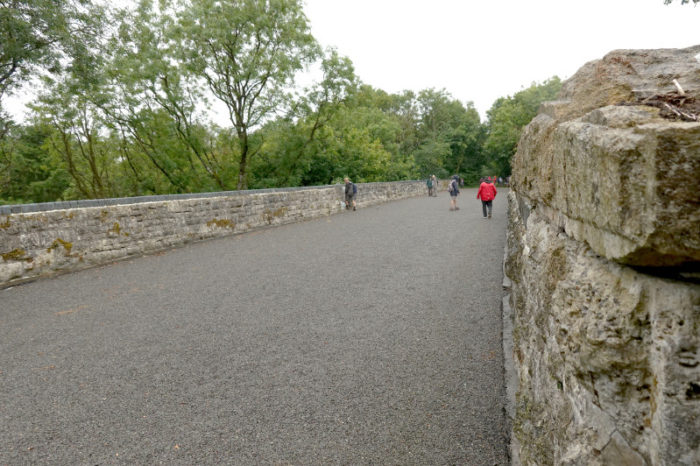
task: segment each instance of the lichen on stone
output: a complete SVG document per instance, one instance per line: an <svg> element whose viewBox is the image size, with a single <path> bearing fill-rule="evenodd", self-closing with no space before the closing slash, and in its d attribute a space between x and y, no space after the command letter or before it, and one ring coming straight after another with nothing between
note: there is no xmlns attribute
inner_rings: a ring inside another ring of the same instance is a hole
<svg viewBox="0 0 700 466"><path fill-rule="evenodd" d="M61 246L64 248L65 254L67 256L69 256L71 252L73 245L71 242L64 241L64 240L60 238L56 238L51 245L47 250L49 253L57 249Z"/></svg>
<svg viewBox="0 0 700 466"><path fill-rule="evenodd" d="M206 223L207 226L211 228L211 227L215 226L219 228L228 228L233 230L235 228L235 224L232 220L228 219L220 219L214 218Z"/></svg>
<svg viewBox="0 0 700 466"><path fill-rule="evenodd" d="M0 258L1 256L5 262L14 261L18 261L33 262L33 258L27 255L27 251L20 248L18 248L6 253L0 254Z"/></svg>
<svg viewBox="0 0 700 466"><path fill-rule="evenodd" d="M269 209L265 209L263 213L263 219L270 225L275 218L279 218L283 216L288 212L288 208L282 207L273 211Z"/></svg>

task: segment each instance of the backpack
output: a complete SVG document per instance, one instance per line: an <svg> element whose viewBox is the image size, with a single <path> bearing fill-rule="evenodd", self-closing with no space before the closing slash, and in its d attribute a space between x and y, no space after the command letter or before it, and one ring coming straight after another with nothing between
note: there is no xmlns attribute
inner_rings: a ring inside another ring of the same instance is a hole
<svg viewBox="0 0 700 466"><path fill-rule="evenodd" d="M357 186L353 183L352 182L353 190L353 194L354 196L357 192Z"/></svg>

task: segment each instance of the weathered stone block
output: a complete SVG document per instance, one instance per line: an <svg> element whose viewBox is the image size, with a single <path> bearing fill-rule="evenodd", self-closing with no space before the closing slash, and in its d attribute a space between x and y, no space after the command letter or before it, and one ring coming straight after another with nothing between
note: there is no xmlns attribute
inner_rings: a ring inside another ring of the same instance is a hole
<svg viewBox="0 0 700 466"><path fill-rule="evenodd" d="M572 78L563 83L560 99L569 103L560 108L558 113L563 117L558 120L568 120L577 118L595 109L624 102L632 102L640 98L677 91L672 79L677 79L689 96L700 96L700 62L695 58L700 52L700 45L681 49L625 50L616 50L609 53L601 59L592 61L580 68Z"/></svg>
<svg viewBox="0 0 700 466"><path fill-rule="evenodd" d="M513 163L513 187L533 204L543 203L550 208L551 222L565 227L568 234L587 243L599 254L617 262L646 267L666 267L700 261L700 154L700 122L671 121L660 117L658 109L646 106L613 106L609 104L633 101L632 90L643 84L661 94L673 87L667 69L661 76L663 60L672 60L666 64L678 73L675 77L700 99L700 64L696 60L681 62L700 52L700 46L674 52L668 51L613 52L601 61L586 65L564 85L562 96L568 99L543 105L539 114L524 130Z"/></svg>
<svg viewBox="0 0 700 466"><path fill-rule="evenodd" d="M551 199L548 204L566 218L567 234L586 242L599 254L618 262L642 266L671 266L700 260L700 192L691 180L700 178L700 123L669 123L660 119L650 120L647 112L640 112L637 107L607 107L594 111L590 118L600 120L613 113L614 117L629 116L628 122L641 113L645 117L644 124L636 126L632 123L626 128L593 124L583 119L559 125L554 135L554 147L559 149L561 163L554 163L552 167L553 178Z"/></svg>
<svg viewBox="0 0 700 466"><path fill-rule="evenodd" d="M694 464L687 458L697 458L700 453L700 430L687 428L700 418L698 379L700 375L700 288L697 284L646 275L597 256L584 243L572 240L555 227L535 208L524 222L521 216L516 193L509 197L509 249L505 270L511 281L511 304L515 313L514 352L519 365L519 390L517 396L515 431L521 446L523 464Z"/></svg>

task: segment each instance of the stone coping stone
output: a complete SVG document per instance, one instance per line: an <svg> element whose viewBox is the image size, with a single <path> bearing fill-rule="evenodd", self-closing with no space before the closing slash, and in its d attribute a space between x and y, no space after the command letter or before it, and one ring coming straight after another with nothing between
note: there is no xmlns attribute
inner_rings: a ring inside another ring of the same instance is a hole
<svg viewBox="0 0 700 466"><path fill-rule="evenodd" d="M343 185L331 185L311 186L280 188L271 188L248 190L177 194L157 195L117 198L94 199L51 202L7 205L0 205L0 215L5 215L26 213L43 212L76 208L98 207L178 200L183 200L207 198L237 196L254 194L281 193L315 189L327 189L342 188ZM407 181L364 183L356 183L360 185L376 185L388 183L412 183L416 180Z"/></svg>

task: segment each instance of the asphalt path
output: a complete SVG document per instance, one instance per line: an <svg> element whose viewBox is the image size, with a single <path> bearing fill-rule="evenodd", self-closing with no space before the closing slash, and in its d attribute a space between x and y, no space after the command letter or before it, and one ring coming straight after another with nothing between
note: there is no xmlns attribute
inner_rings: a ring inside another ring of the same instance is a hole
<svg viewBox="0 0 700 466"><path fill-rule="evenodd" d="M502 262L506 228L505 189L498 193L492 220L483 219L475 190L466 189L459 198L460 211L449 212L449 196L413 198L320 219L195 244L167 252L0 290L0 464L102 464L483 465L508 465L501 330Z"/></svg>

